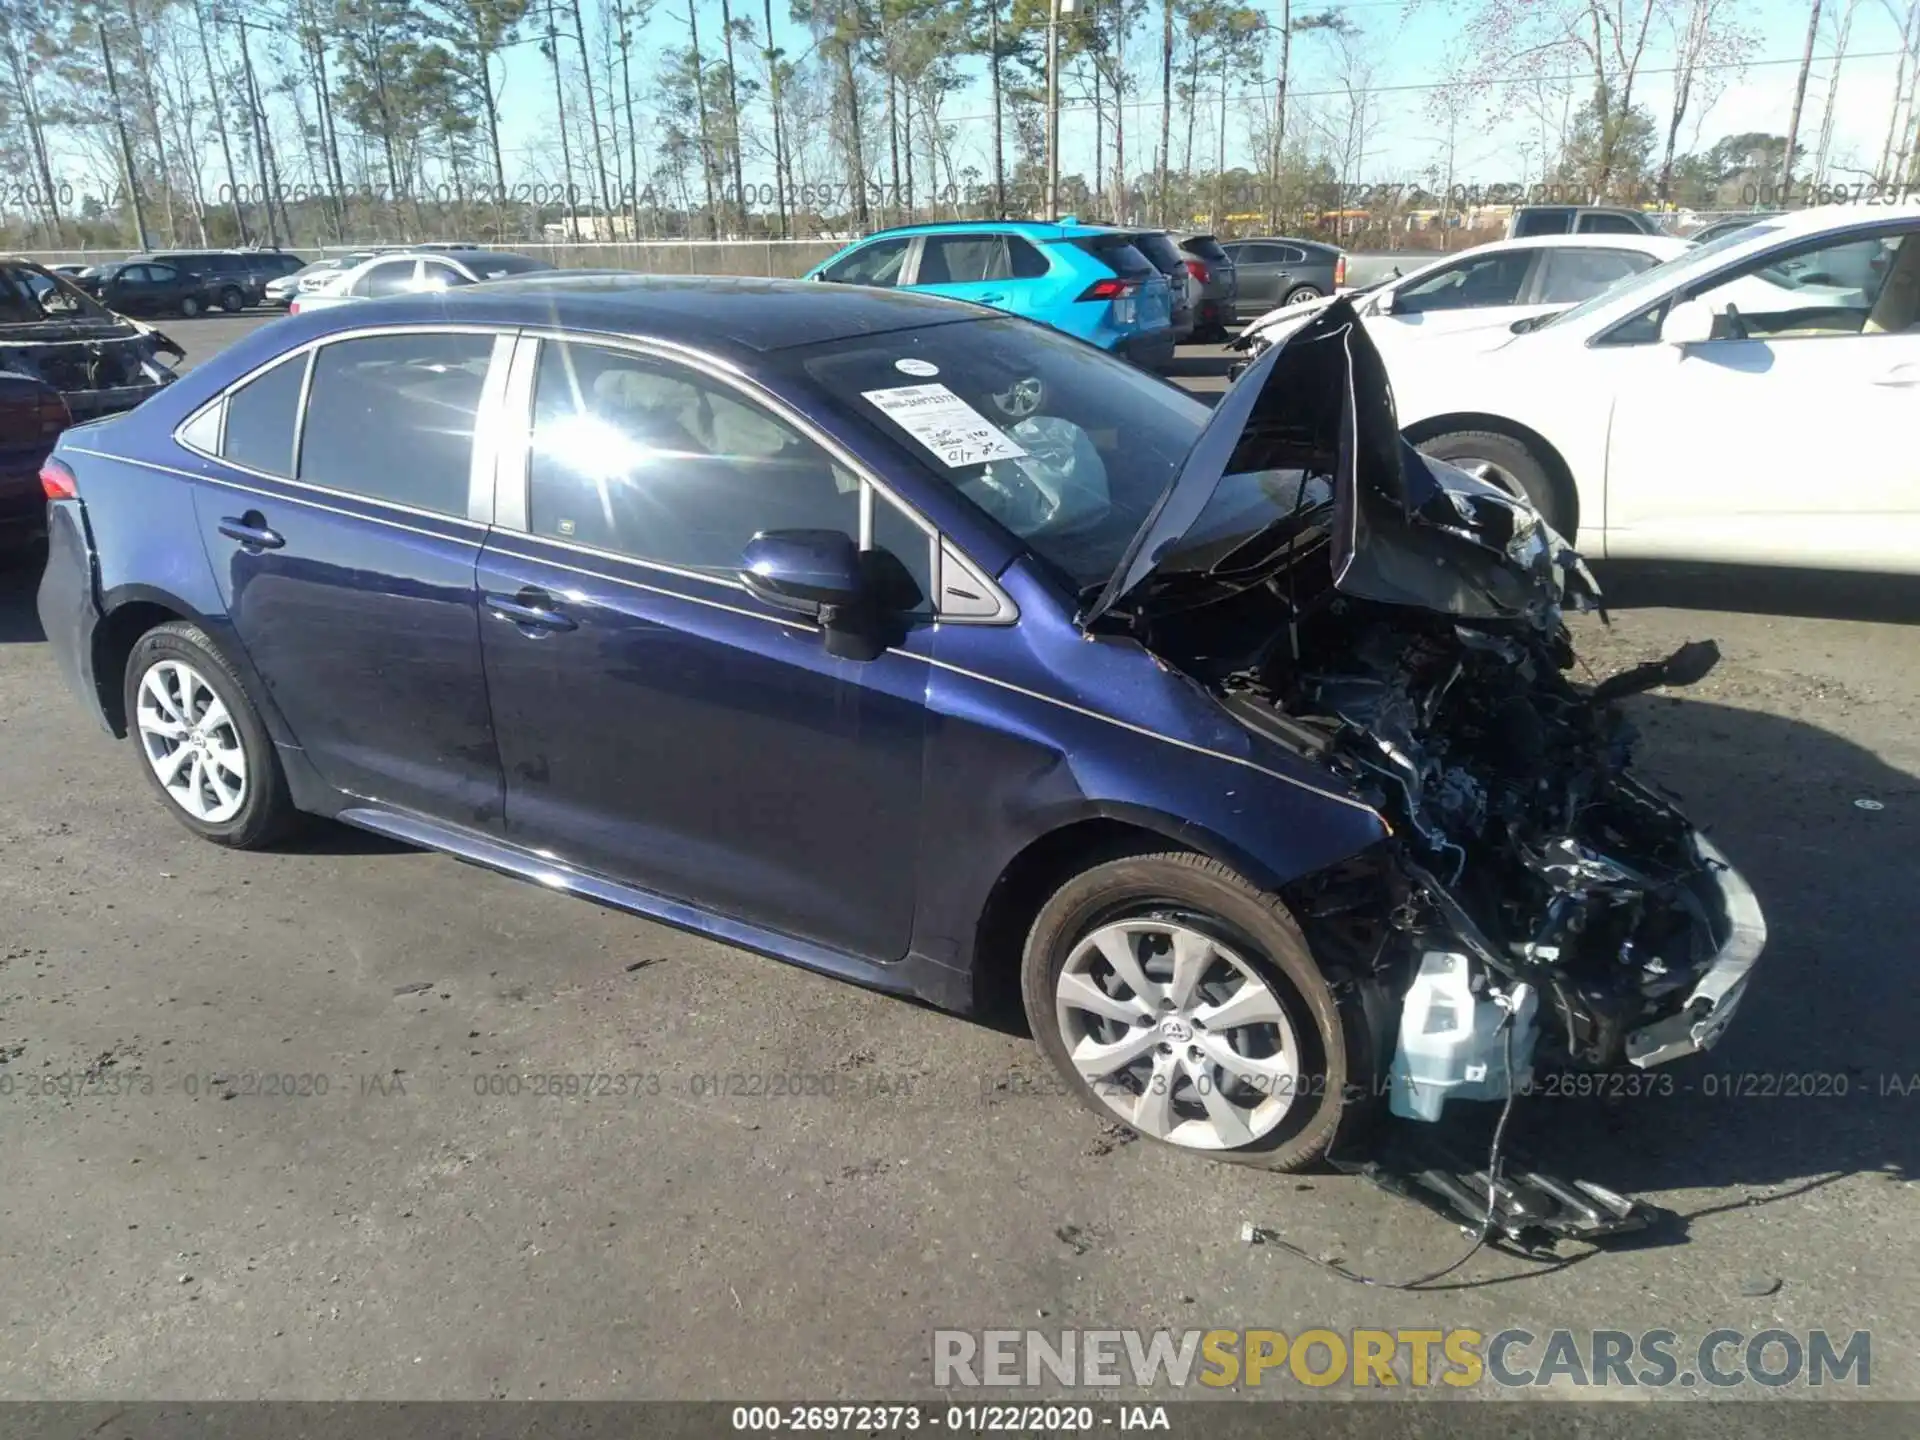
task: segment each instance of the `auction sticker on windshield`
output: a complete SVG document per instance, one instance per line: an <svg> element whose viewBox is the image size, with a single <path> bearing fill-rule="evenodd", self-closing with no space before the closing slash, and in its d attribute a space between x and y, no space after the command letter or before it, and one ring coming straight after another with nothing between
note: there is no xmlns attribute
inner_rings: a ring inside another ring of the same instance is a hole
<svg viewBox="0 0 1920 1440"><path fill-rule="evenodd" d="M1028 453L974 408L944 385L927 384L862 392L863 396L949 467L956 468L1002 459L1022 458Z"/></svg>

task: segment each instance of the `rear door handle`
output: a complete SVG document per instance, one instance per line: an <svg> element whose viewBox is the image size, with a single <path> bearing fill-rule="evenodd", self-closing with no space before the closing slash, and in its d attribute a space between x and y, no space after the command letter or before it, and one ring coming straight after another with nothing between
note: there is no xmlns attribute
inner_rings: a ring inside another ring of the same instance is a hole
<svg viewBox="0 0 1920 1440"><path fill-rule="evenodd" d="M991 305L999 304L1005 301L1006 297L1003 293L990 293L976 296L976 303Z"/></svg>
<svg viewBox="0 0 1920 1440"><path fill-rule="evenodd" d="M259 511L250 511L241 517L222 517L218 527L220 533L250 549L278 549L285 545L284 537L267 526Z"/></svg>
<svg viewBox="0 0 1920 1440"><path fill-rule="evenodd" d="M554 606L549 593L534 587L526 587L513 596L488 592L483 597L487 609L492 613L527 629L551 631L569 631L577 628L577 622Z"/></svg>

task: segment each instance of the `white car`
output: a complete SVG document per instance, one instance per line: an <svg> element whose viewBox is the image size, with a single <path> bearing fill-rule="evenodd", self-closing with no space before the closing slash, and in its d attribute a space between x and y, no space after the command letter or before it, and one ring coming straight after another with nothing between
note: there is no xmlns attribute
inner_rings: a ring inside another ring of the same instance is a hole
<svg viewBox="0 0 1920 1440"><path fill-rule="evenodd" d="M289 313L296 314L382 296L440 290L554 268L545 262L509 252L474 250L438 250L380 254L340 271L312 289L301 289L291 298Z"/></svg>
<svg viewBox="0 0 1920 1440"><path fill-rule="evenodd" d="M1352 297L1371 338L1389 362L1402 341L1483 330L1493 338L1514 324L1583 302L1614 284L1688 251L1688 241L1646 234L1578 234L1493 242L1449 255ZM1254 352L1292 332L1331 302L1331 298L1274 309L1248 325L1236 345Z"/></svg>
<svg viewBox="0 0 1920 1440"><path fill-rule="evenodd" d="M1920 204L1822 207L1770 218L1687 252L1492 347L1444 342L1402 349L1389 361L1399 419L1420 450L1525 493L1562 534L1579 532L1584 552L1602 558L1663 558L1920 574L1920 235Z"/></svg>

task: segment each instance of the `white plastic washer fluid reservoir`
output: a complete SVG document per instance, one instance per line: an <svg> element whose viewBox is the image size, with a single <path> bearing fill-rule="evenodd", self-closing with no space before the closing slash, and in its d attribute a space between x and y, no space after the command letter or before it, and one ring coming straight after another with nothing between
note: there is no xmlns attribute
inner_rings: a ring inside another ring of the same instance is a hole
<svg viewBox="0 0 1920 1440"><path fill-rule="evenodd" d="M1454 952L1428 951L1404 999L1398 1043L1390 1071L1390 1109L1393 1114L1426 1121L1437 1121L1447 1100L1503 1100L1511 1087L1501 1026L1511 1017L1514 1084L1529 1081L1537 1032L1538 996L1529 985L1515 985L1510 995L1496 995L1485 987L1475 992L1468 957Z"/></svg>

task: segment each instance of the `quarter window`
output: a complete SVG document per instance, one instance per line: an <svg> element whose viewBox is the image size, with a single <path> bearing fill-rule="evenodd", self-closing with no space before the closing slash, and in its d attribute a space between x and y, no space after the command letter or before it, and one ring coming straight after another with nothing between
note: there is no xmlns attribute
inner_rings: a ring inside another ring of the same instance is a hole
<svg viewBox="0 0 1920 1440"><path fill-rule="evenodd" d="M293 448L301 389L309 357L304 353L285 360L233 391L228 397L220 455L235 465L272 475L291 476L294 466Z"/></svg>
<svg viewBox="0 0 1920 1440"><path fill-rule="evenodd" d="M455 515L467 514L473 429L493 345L490 334L446 333L393 333L337 342L322 347L315 355L297 474L302 481L426 511Z"/></svg>

